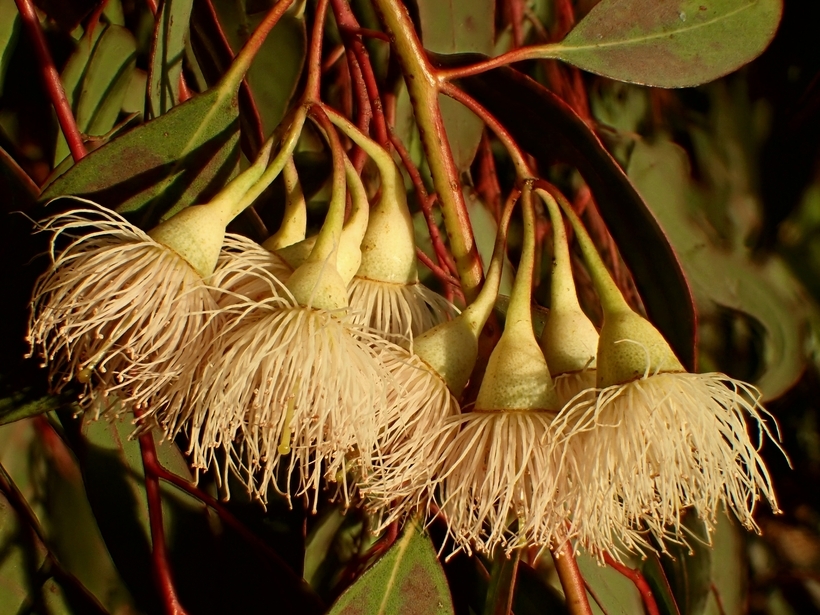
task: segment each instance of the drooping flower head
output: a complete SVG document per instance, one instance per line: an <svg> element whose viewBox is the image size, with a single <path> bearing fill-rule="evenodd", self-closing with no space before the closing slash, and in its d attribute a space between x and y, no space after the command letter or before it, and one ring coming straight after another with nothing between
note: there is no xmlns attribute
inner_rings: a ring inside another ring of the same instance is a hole
<svg viewBox="0 0 820 615"><path fill-rule="evenodd" d="M448 420L443 429L456 431L456 435L444 450L440 470L440 506L447 522L449 532L458 548L490 553L498 546L508 552L522 546L548 546L563 527L563 521L553 507L555 465L549 444L551 422L558 410L558 402L547 364L534 335L531 310L531 293L535 248L535 226L530 182L522 190L525 232L521 257L510 299L504 331L490 357L473 410Z"/></svg>
<svg viewBox="0 0 820 615"><path fill-rule="evenodd" d="M606 551L617 557L618 543L633 551L648 548L645 532L651 533L662 542L664 538L687 542L680 523L683 512L690 508L711 528L721 504L733 512L746 528L757 529L752 515L759 498L764 497L778 510L769 474L758 452L764 434L773 440L756 388L720 373L688 374L658 330L626 304L575 213L567 206L564 210L572 223L605 315L597 355L597 395L567 406L555 422L561 436L557 446L563 452L573 489L565 495L573 512L573 529L582 545L597 553ZM761 433L756 445L747 431L748 418Z"/></svg>
<svg viewBox="0 0 820 615"><path fill-rule="evenodd" d="M376 203L372 206L366 232L361 245L361 263L349 287L349 300L355 322L381 332L389 340L399 344L407 344L412 338L457 314L456 308L436 293L419 283L413 226L401 173L389 153L363 134L343 116L330 112L329 116L335 125L369 154L378 167L381 179L380 194Z"/></svg>
<svg viewBox="0 0 820 615"><path fill-rule="evenodd" d="M28 336L32 351L41 356L48 367L53 391L58 393L72 380L82 387L82 406L102 412L116 400L124 407L134 407L153 411L164 406L168 384L186 379L213 335L215 315L219 309L206 283L216 264L226 225L235 214L238 200L261 175L271 151L269 143L256 163L232 181L208 204L188 207L146 234L114 212L78 198L86 207L54 215L42 223L42 230L51 231L51 265L35 285ZM68 238L68 246L59 247Z"/></svg>
<svg viewBox="0 0 820 615"><path fill-rule="evenodd" d="M388 344L379 352L394 381L389 402L376 413L378 435L371 466L365 468L363 491L367 496L367 507L382 519L381 527L403 519L421 507L428 508L438 483L438 474L444 458L444 451L452 441L456 431L446 421L460 417L459 400L474 368L478 353L478 338L491 313L498 294L506 245L506 233L512 210L512 201L505 211L498 230L493 254L481 292L471 304L454 319L440 324L415 338L412 352L398 345Z"/></svg>
<svg viewBox="0 0 820 615"><path fill-rule="evenodd" d="M349 322L346 285L337 268L345 206L345 169L342 148L330 123L322 123L333 152L333 191L325 222L306 261L293 272L277 296L258 302L250 300L236 304L231 310L236 316L225 325L214 345L203 379L203 384L192 398L194 412L191 423L193 463L204 468L214 461L215 441L227 449L228 464L247 480L249 492L264 501L270 486L289 497L293 489L297 495L312 496L315 508L323 478L346 481L345 466L351 454L359 455L364 464L374 443L373 409L383 402L389 377L370 349L384 341ZM292 489L291 479L299 483Z"/></svg>

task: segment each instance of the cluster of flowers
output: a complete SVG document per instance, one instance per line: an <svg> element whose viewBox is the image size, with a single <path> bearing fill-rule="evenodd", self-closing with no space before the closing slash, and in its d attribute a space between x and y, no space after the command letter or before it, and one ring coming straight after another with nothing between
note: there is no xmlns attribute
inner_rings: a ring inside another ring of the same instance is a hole
<svg viewBox="0 0 820 615"><path fill-rule="evenodd" d="M332 124L367 151L379 169L381 184L374 204L328 124L324 130L333 150L333 190L327 215L319 235L305 239L305 207L292 161L266 146L257 161L207 204L189 207L145 234L113 212L93 204L48 218L41 227L52 232L51 266L35 287L29 332L32 351L43 358L56 393L72 382L82 387L81 407L97 413L133 411L142 429L159 426L169 438L184 430L193 467L236 473L254 496L265 502L269 490L316 499L325 482L336 483L343 498L358 494L384 525L414 514L443 514L457 549L489 551L527 546L553 547L569 537L596 553L651 549L655 539L683 540L680 515L690 507L709 525L723 502L745 526L755 528L752 511L761 494L777 508L768 473L747 432L747 417L771 438L755 388L720 374L687 374L660 333L626 304L577 218L560 196L526 181L522 188L524 243L502 335L490 357L473 407L458 403L475 366L479 337L496 301L512 204L505 209L483 291L463 312L419 283L412 226L402 177L391 156L339 116L329 113ZM263 245L224 232L226 225L262 191L276 165L283 169L289 199L282 228ZM539 344L532 329L531 298L534 265L536 196L543 202L553 223L555 252L549 317ZM600 334L579 308L561 208L573 226L605 314ZM346 199L353 205L345 222Z"/></svg>

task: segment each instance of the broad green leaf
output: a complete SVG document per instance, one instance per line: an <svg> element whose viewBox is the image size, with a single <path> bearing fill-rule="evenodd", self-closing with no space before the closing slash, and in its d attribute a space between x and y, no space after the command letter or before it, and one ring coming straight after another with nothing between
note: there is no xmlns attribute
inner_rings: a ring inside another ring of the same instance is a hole
<svg viewBox="0 0 820 615"><path fill-rule="evenodd" d="M783 0L601 0L561 43L544 47L544 57L558 58L585 70L618 80L662 87L687 87L709 82L737 69L760 55L772 39L779 24Z"/></svg>
<svg viewBox="0 0 820 615"><path fill-rule="evenodd" d="M424 47L432 52L446 54L473 52L488 54L493 52L495 0L451 0L444 2L437 0L419 0L417 4L419 13L420 33ZM454 100L441 96L439 101L447 135L457 168L463 172L467 170L475 157L483 129L483 123L470 111Z"/></svg>
<svg viewBox="0 0 820 615"><path fill-rule="evenodd" d="M429 538L414 524L408 524L403 534L389 550L349 588L344 592L329 611L331 615L400 615L415 613L428 615L454 613L446 579Z"/></svg>
<svg viewBox="0 0 820 615"><path fill-rule="evenodd" d="M568 615L568 610L558 590L548 583L544 581L534 569L525 563L519 563L513 611L516 615Z"/></svg>
<svg viewBox="0 0 820 615"><path fill-rule="evenodd" d="M102 136L113 128L120 112L125 95L129 86L136 59L136 43L132 34L126 28L111 25L103 29L99 26L87 31L65 69L62 77L80 132L89 136ZM68 156L69 152L64 136L59 132L54 159L55 165Z"/></svg>
<svg viewBox="0 0 820 615"><path fill-rule="evenodd" d="M693 208L697 195L691 179L687 155L680 147L668 141L659 141L653 145L639 140L633 149L628 168L629 174L659 220L680 257L691 284L701 318L714 314L718 306L748 315L763 326L763 370L755 382L767 399L777 397L790 387L802 372L806 360L803 344L803 330L809 309L792 277L776 256L762 262L755 262L746 248L740 244L730 248L715 246L702 223L702 216L697 217Z"/></svg>
<svg viewBox="0 0 820 615"><path fill-rule="evenodd" d="M630 615L643 612L643 603L640 593L632 581L609 566L602 566L596 559L584 552L576 557L577 563L583 577L589 588L601 602L603 608L608 615ZM590 602L594 613L600 615L602 610L592 598ZM636 564L632 561L626 561L625 565L635 569Z"/></svg>
<svg viewBox="0 0 820 615"><path fill-rule="evenodd" d="M130 131L91 153L47 186L41 198L44 202L63 194L84 197L133 217L143 227L153 227L162 217L167 217L191 204L205 202L217 192L235 172L238 162L238 116L235 87L224 83L175 107L167 113Z"/></svg>
<svg viewBox="0 0 820 615"><path fill-rule="evenodd" d="M32 533L23 531L19 538L27 537L30 560L20 565L19 572L27 574L26 585L29 601L43 599L51 608L48 613L99 613L101 604L112 613L133 610L132 601L116 571L101 538L87 501L76 462L57 433L46 422L25 421L0 429L0 448L3 452L2 463L32 510L64 570L74 577L73 581L62 577L50 581L49 564L43 559L44 549L38 540L31 541ZM7 589L15 574L0 566L0 593ZM4 513L0 535L4 535L7 520ZM36 566L41 569L37 575L27 568ZM6 596L0 599L0 607L7 607ZM0 608L4 612L19 612L15 609ZM12 548L12 544L5 544L3 550ZM10 560L16 560L13 550Z"/></svg>
<svg viewBox="0 0 820 615"><path fill-rule="evenodd" d="M468 213L475 238L478 251L484 267L485 273L489 267L492 257L497 230L497 223L492 213L484 203L480 201L475 193L465 190L465 202L467 203ZM512 288L514 269L507 256L505 256L501 280L499 287L499 295L509 296Z"/></svg>
<svg viewBox="0 0 820 615"><path fill-rule="evenodd" d="M152 119L164 114L179 102L179 85L182 72L185 45L187 41L193 0L165 0L156 19L149 72L146 117Z"/></svg>
<svg viewBox="0 0 820 615"><path fill-rule="evenodd" d="M253 612L259 604L278 604L283 611L319 615L320 603L296 574L283 572L281 561L264 558L243 539L226 527L219 529L220 523L201 501L161 480L164 530L174 581L183 605L193 613ZM123 579L143 612L156 612L160 610L152 572L150 527L139 441L130 438L134 428L131 421L82 420L80 432L76 420L65 418L66 429L79 461L89 500L101 533ZM193 478L183 456L173 442L164 441L155 433L154 438L159 460L164 468L190 482ZM260 541L262 532L256 531Z"/></svg>
<svg viewBox="0 0 820 615"><path fill-rule="evenodd" d="M674 250L657 219L618 164L607 151L591 128L562 100L532 80L509 68L498 68L477 76L460 79L459 84L499 119L524 150L536 157L544 168L557 161L567 163L577 168L590 188L604 220L634 278L650 320L658 327L684 365L690 370L694 368L695 356L694 346L696 325L693 302L685 276ZM446 58L438 55L437 60L443 63L474 62L478 58Z"/></svg>
<svg viewBox="0 0 820 615"><path fill-rule="evenodd" d="M21 522L11 505L1 493L0 495L0 551L4 555L0 560L0 611L7 613L18 613L29 597L36 589L34 578L38 570L45 560L46 552ZM14 440L7 440L5 432L10 428L4 428L0 433L0 441L7 445L3 447L2 461L4 465L8 464L13 454L21 451ZM16 433L20 432L19 426L15 426L11 429Z"/></svg>
<svg viewBox="0 0 820 615"><path fill-rule="evenodd" d="M153 612L159 605L152 574L150 528L139 443L129 437L134 428L130 421L82 420L82 433L77 433L77 424L74 420L64 423L71 438L71 446L77 455L90 504L100 531L120 574L134 597L138 609ZM162 483L163 518L171 560L176 563L174 578L182 599L193 608L209 592L197 591L187 581L189 576L180 574L184 562L186 571L206 579L206 548L211 538L204 505L173 487ZM190 477L189 470L175 445L156 440L157 453L165 468L184 477Z"/></svg>
<svg viewBox="0 0 820 615"><path fill-rule="evenodd" d="M16 41L20 28L20 19L16 4L14 0L0 0L0 95L2 95L6 71L8 67L10 59L15 47Z"/></svg>

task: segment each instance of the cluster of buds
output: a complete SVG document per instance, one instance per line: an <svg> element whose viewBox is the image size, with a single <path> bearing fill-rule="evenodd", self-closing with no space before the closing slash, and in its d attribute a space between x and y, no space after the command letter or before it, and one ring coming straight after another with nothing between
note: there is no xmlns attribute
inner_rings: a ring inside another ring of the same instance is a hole
<svg viewBox="0 0 820 615"><path fill-rule="evenodd" d="M385 525L412 515L443 516L456 548L486 552L527 546L554 548L569 538L597 554L653 549L668 539L682 541L681 516L689 508L710 525L722 503L747 527L754 528L753 507L762 494L777 509L768 473L747 432L747 419L771 438L756 389L722 374L688 374L659 332L629 307L612 280L578 218L560 195L529 179L521 186L523 245L502 334L490 356L473 404L462 402L478 356L478 340L496 302L514 201L504 209L483 290L462 312L419 282L413 231L402 175L391 155L331 110L315 106L310 113L333 153L331 201L321 231L307 239L305 205L290 147L266 144L257 161L207 204L189 207L146 234L114 213L92 204L47 218L41 229L53 232L50 267L35 287L29 331L31 350L43 358L55 393L72 382L81 385L81 407L98 415L134 412L140 430L158 426L170 439L184 431L194 468L213 469L226 485L229 472L239 477L252 495L264 502L271 488L282 495L312 498L314 511L322 488L331 483L347 504L355 496ZM282 171L289 196L281 230L261 245L224 229ZM532 327L538 198L548 212L555 235L550 314L539 342ZM599 332L581 310L576 295L562 210L573 228L605 315ZM373 202L340 143L339 131L363 149L379 169L380 186ZM308 112L301 108L292 132L297 134Z"/></svg>

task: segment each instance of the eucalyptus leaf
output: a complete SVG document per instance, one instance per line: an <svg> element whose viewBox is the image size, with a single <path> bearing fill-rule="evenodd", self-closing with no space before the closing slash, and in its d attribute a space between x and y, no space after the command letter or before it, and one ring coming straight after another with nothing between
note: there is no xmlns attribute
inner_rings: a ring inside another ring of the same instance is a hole
<svg viewBox="0 0 820 615"><path fill-rule="evenodd" d="M222 84L196 96L156 119L141 125L92 152L48 185L40 198L44 202L59 196L70 195L86 198L130 216L144 228L151 228L163 217L168 217L189 205L206 201L220 190L235 172L238 162L238 117L235 86L229 84Z"/></svg>
<svg viewBox="0 0 820 615"><path fill-rule="evenodd" d="M147 103L146 116L151 119L158 117L169 110L179 102L180 79L182 72L185 47L188 37L193 0L164 0L156 20L151 51L149 75L147 85Z"/></svg>
<svg viewBox="0 0 820 615"><path fill-rule="evenodd" d="M270 134L284 116L295 93L306 53L306 33L304 17L288 13L282 17L261 47L253 64L248 71L247 79L261 124L260 129L264 135ZM265 14L257 11L267 3L254 4L229 0L214 0L213 4L221 27L232 50L236 52L242 47L250 34ZM216 83L231 61L230 50L221 47L218 41L212 40L213 33L205 29L203 15L198 15L195 7L194 31L197 35L195 51L206 78L211 83Z"/></svg>
<svg viewBox="0 0 820 615"><path fill-rule="evenodd" d="M608 0L601 0L560 43L544 47L543 57L557 58L588 71L618 80L661 87L687 87L709 82L737 69L760 55L774 37L782 12L782 0Z"/></svg>
<svg viewBox="0 0 820 615"><path fill-rule="evenodd" d="M668 552L662 555L660 559L668 578L681 615L702 615L708 598L711 594L712 572L712 545L704 523L692 513L686 515L682 523L692 548L670 543L666 545Z"/></svg>
<svg viewBox="0 0 820 615"><path fill-rule="evenodd" d="M713 539L711 577L711 589L704 608L704 615L741 615L745 612L746 600L746 553L744 537L742 532L735 521L722 511L718 516Z"/></svg>
<svg viewBox="0 0 820 615"><path fill-rule="evenodd" d="M701 317L714 313L718 305L748 315L762 325L764 334L763 371L758 375L757 384L767 399L777 397L790 387L803 371L806 359L802 331L806 321L808 308L792 276L775 256L761 262L754 261L746 248L741 245L730 248L715 245L693 206L697 198L690 174L688 157L680 147L666 140L660 140L653 144L638 140L633 149L628 168L629 174L666 231L681 260L692 287Z"/></svg>
<svg viewBox="0 0 820 615"><path fill-rule="evenodd" d="M609 615L630 615L643 612L643 603L640 593L632 581L609 566L602 566L597 560L586 553L581 553L576 558L581 573L590 590L600 601L605 613ZM595 600L590 600L593 612L599 615L602 611ZM633 568L637 566L634 562L628 561L624 564Z"/></svg>
<svg viewBox="0 0 820 615"><path fill-rule="evenodd" d="M416 524L408 524L403 534L389 550L350 587L343 593L329 611L329 615L401 615L413 613L429 615L454 613L447 582L430 540Z"/></svg>

